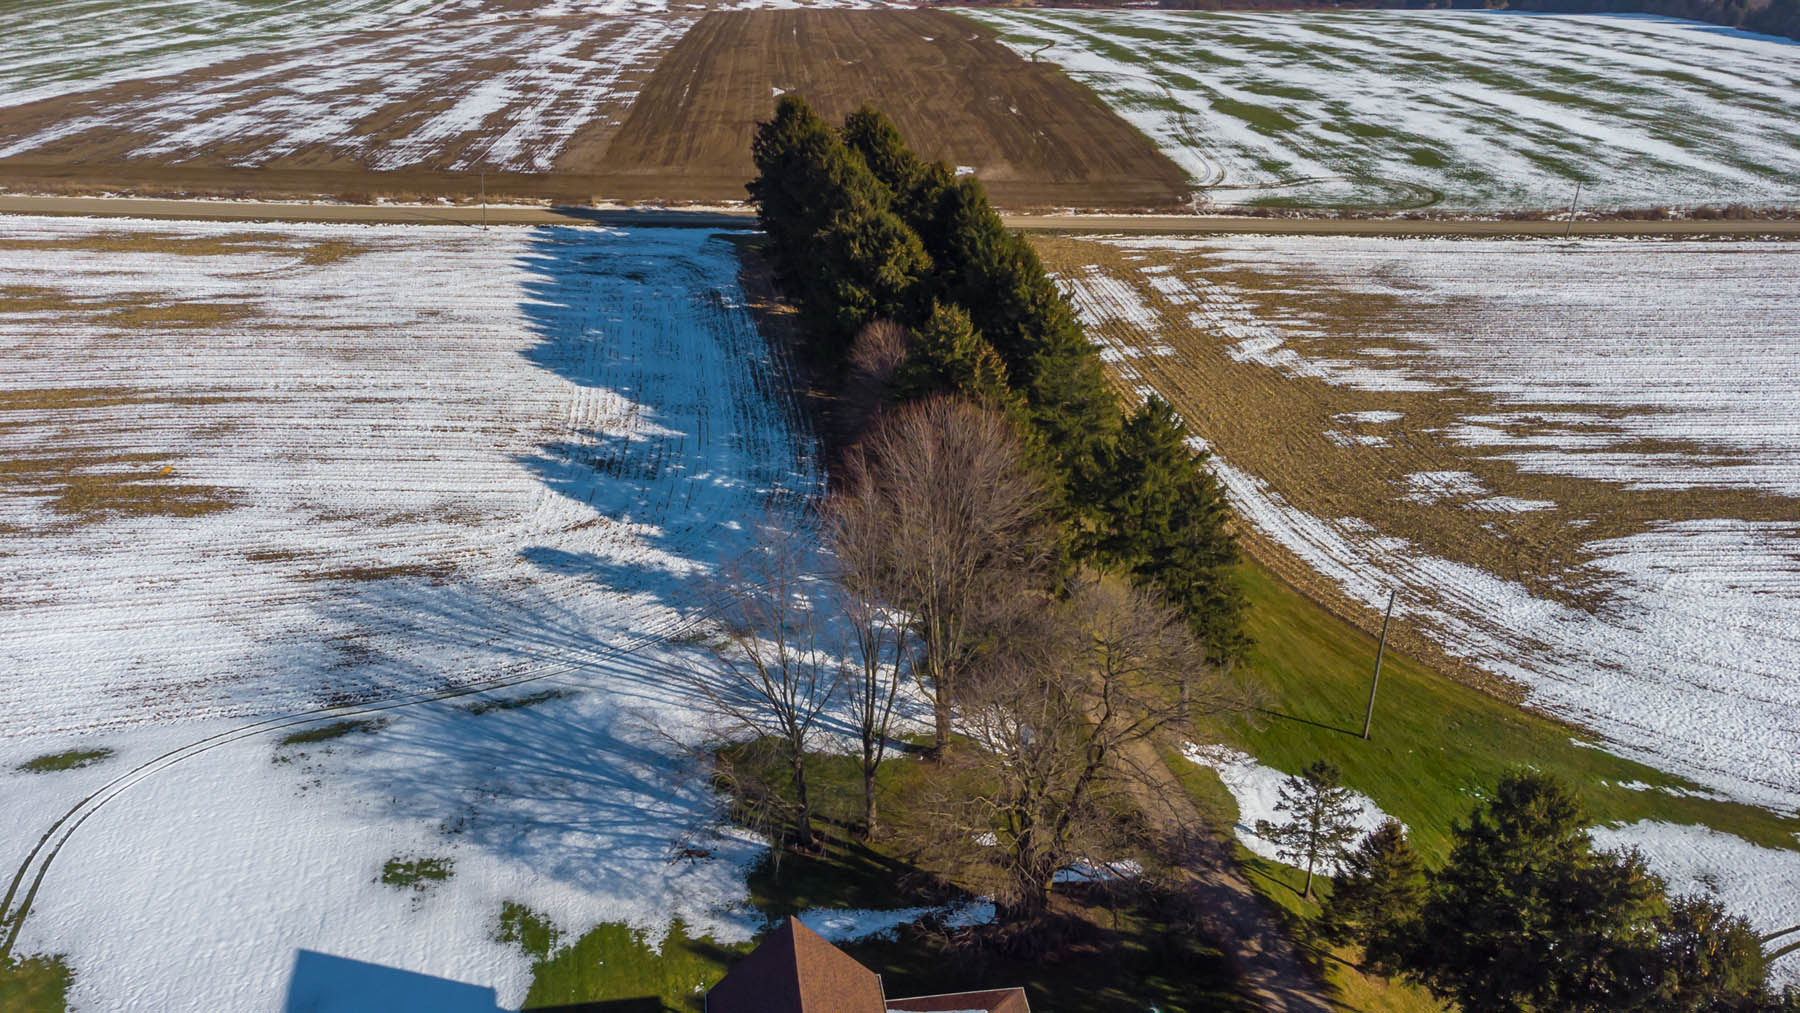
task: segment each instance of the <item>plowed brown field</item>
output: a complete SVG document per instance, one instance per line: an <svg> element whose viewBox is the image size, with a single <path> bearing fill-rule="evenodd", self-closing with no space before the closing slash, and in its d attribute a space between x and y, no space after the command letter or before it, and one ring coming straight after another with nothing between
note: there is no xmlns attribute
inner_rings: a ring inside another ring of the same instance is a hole
<svg viewBox="0 0 1800 1013"><path fill-rule="evenodd" d="M422 27L353 34L0 108L0 187L31 192L229 195L242 197L453 198L700 201L741 200L753 170L749 150L756 120L768 118L778 93L802 93L834 122L866 100L886 108L922 153L979 172L999 204L1010 208L1173 209L1189 193L1183 173L1144 137L1058 69L1017 57L968 20L941 11L755 11L648 15L638 18L516 17L488 2L485 19L451 18Z"/></svg>
<svg viewBox="0 0 1800 1013"><path fill-rule="evenodd" d="M999 203L1009 207L1165 208L1179 204L1190 190L1180 169L1090 92L1048 65L1022 60L969 21L942 11L787 11L714 12L697 23L667 55L644 88L603 161L608 174L668 178L670 188L698 198L740 198L753 170L749 148L756 121L768 117L777 94L800 93L833 123L868 100L886 110L920 154L977 172Z"/></svg>

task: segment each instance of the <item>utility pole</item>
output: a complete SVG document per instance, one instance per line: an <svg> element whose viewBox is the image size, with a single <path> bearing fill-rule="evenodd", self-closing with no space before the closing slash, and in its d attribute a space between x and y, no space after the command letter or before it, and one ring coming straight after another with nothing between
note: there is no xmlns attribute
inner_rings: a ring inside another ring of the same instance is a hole
<svg viewBox="0 0 1800 1013"><path fill-rule="evenodd" d="M485 170L480 171L480 185L482 209L482 228L485 232L487 228L487 212L485 196Z"/></svg>
<svg viewBox="0 0 1800 1013"><path fill-rule="evenodd" d="M1565 232L1565 239L1570 238L1574 221L1582 185L1582 181L1578 179L1575 194L1570 207L1568 223Z"/></svg>
<svg viewBox="0 0 1800 1013"><path fill-rule="evenodd" d="M1373 711L1388 631L1398 590L1390 590L1390 598L1387 608L1378 649L1362 735L1363 740L1369 740Z"/></svg>

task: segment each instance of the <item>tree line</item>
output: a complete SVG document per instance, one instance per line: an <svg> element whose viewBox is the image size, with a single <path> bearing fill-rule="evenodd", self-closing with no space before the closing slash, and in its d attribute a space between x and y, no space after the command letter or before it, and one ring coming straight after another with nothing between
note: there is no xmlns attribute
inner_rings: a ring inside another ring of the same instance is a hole
<svg viewBox="0 0 1800 1013"><path fill-rule="evenodd" d="M958 395L1005 417L1016 428L1031 466L1042 475L1051 513L1060 524L1061 569L1084 563L1114 569L1157 591L1183 614L1214 664L1231 664L1248 646L1242 627L1243 599L1232 576L1238 553L1224 496L1179 416L1159 399L1127 412L1114 392L1073 308L1024 238L1006 229L979 181L916 157L887 116L866 105L834 130L798 96L783 96L752 142L758 176L748 185L778 277L806 317L816 364L843 377L843 389L888 406L940 395Z"/></svg>
<svg viewBox="0 0 1800 1013"><path fill-rule="evenodd" d="M1071 305L1026 242L1006 229L978 182L914 156L886 116L867 106L833 129L797 97L785 96L754 139L758 176L750 185L777 278L802 315L806 355L837 396L842 448L816 515L818 538L766 522L743 555L722 566L714 609L724 674L693 672L689 683L722 724L708 766L730 791L738 821L762 825L797 851L816 848L814 774L825 733L857 739L863 811L858 832L887 837L916 864L994 899L1001 928L1023 941L1042 928L1057 873L1085 862L1098 868L1150 844L1137 797L1152 781L1133 764L1134 746L1195 715L1242 705L1229 669L1245 647L1227 506L1177 414L1159 401L1127 412L1111 389ZM878 783L909 684L930 708L932 776L885 797Z"/></svg>

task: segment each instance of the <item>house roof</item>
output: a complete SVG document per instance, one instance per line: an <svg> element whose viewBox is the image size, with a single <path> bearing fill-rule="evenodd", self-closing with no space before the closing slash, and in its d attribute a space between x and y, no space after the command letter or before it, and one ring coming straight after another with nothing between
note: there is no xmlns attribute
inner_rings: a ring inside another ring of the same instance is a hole
<svg viewBox="0 0 1800 1013"><path fill-rule="evenodd" d="M881 1013L885 1006L880 978L793 917L772 933L706 995L707 1013Z"/></svg>
<svg viewBox="0 0 1800 1013"><path fill-rule="evenodd" d="M886 1000L887 1013L1030 1013L1025 991L1019 988L1000 989Z"/></svg>

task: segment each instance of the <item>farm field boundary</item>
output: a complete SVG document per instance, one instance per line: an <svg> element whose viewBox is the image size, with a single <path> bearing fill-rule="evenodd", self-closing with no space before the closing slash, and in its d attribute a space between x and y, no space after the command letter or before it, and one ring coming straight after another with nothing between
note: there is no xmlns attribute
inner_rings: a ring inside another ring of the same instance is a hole
<svg viewBox="0 0 1800 1013"><path fill-rule="evenodd" d="M419 204L344 204L299 202L204 200L114 197L0 195L0 214L109 217L199 221L427 224L463 226L520 225L683 226L705 228L755 228L754 213L746 209L727 207L691 208L657 206L618 207ZM1487 219L1354 219L1195 215L1115 215L1003 214L1006 227L1030 232L1092 234L1204 235L1208 234L1424 237L1721 237L1739 239L1800 237L1800 220L1659 220L1508 221Z"/></svg>

